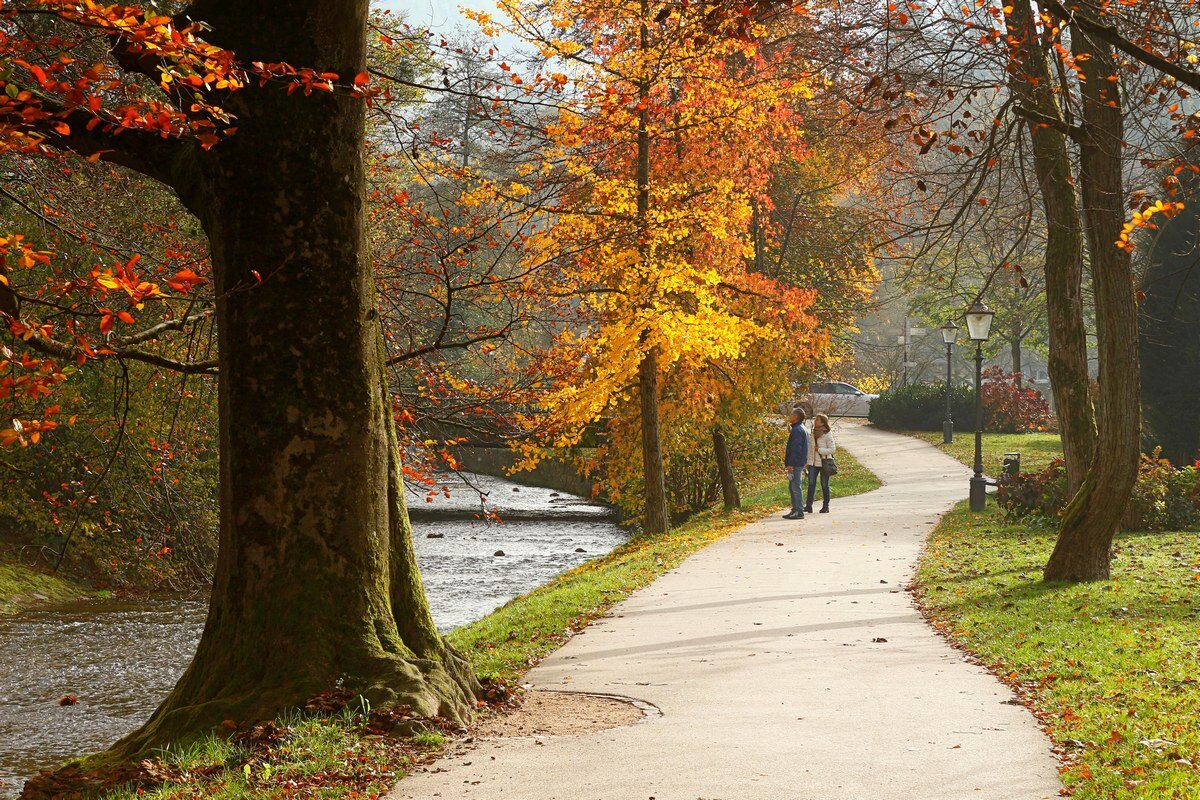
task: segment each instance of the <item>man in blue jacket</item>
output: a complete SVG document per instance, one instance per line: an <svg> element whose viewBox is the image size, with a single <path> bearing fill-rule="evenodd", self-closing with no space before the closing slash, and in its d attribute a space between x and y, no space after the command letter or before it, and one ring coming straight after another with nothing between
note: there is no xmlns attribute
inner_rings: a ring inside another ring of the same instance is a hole
<svg viewBox="0 0 1200 800"><path fill-rule="evenodd" d="M806 417L804 410L796 405L789 416L790 431L785 453L785 466L788 476L792 507L791 511L783 516L784 519L802 519L804 515L804 500L802 478L808 460L809 436L803 424Z"/></svg>

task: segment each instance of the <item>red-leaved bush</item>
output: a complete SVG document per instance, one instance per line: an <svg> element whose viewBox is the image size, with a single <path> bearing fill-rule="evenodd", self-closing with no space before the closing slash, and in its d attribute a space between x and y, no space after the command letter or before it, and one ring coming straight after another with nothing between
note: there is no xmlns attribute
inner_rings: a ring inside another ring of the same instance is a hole
<svg viewBox="0 0 1200 800"><path fill-rule="evenodd" d="M985 430L1004 433L1022 433L1051 430L1055 421L1048 404L1042 394L1037 389L1019 386L1020 373L1006 373L1001 367L993 366L983 372L982 402L985 420Z"/></svg>

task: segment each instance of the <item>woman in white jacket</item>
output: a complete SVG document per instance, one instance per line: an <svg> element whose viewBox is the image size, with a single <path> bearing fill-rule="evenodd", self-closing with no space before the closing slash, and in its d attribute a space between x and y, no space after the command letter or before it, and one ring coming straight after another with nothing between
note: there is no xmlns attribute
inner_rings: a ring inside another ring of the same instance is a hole
<svg viewBox="0 0 1200 800"><path fill-rule="evenodd" d="M820 513L828 513L830 500L829 476L824 466L824 458L831 457L836 453L836 444L832 435L830 421L826 414L817 414L814 420L810 438L809 455L806 472L807 482L807 495L806 512L812 512L817 478L819 477L822 491L823 503Z"/></svg>

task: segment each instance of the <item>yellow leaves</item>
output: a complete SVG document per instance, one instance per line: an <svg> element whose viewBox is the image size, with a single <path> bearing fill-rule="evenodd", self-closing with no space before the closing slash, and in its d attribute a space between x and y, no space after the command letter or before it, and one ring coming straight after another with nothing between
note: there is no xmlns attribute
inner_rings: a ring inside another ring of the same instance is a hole
<svg viewBox="0 0 1200 800"><path fill-rule="evenodd" d="M1165 202L1157 200L1146 208L1135 213L1129 222L1125 223L1117 240L1114 244L1118 248L1132 254L1134 244L1131 237L1134 231L1139 228L1152 226L1150 219L1156 214L1162 213L1169 218L1179 213L1186 205L1181 202Z"/></svg>

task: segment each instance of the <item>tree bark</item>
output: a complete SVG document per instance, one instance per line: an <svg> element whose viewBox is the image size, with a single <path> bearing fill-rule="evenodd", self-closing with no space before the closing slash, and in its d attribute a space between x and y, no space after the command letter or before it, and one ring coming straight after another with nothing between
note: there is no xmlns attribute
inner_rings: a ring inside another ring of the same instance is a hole
<svg viewBox="0 0 1200 800"><path fill-rule="evenodd" d="M652 344L639 365L639 386L644 477L644 497L643 532L650 534L665 534L669 528L669 515L667 502L659 420L658 371L659 349ZM648 77L639 84L639 107L634 175L637 189L637 218L639 255L644 270L650 257L649 242L650 169L649 94ZM649 0L640 0L641 21L639 36L640 48L643 53L649 53Z"/></svg>
<svg viewBox="0 0 1200 800"><path fill-rule="evenodd" d="M430 615L414 556L386 375L373 275L364 226L363 158L365 107L363 100L317 92L311 96L270 85L232 93L224 104L238 119L238 133L180 168L181 195L200 219L210 239L216 286L219 347L220 545L208 618L193 662L149 722L117 744L109 754L124 759L199 735L229 719L240 723L270 718L335 685L363 693L375 706L409 704L421 712L465 720L470 716L475 683L464 661L442 640ZM364 69L368 0L302 0L254 3L201 0L189 12L212 26L212 40L247 61L280 61L336 72L348 80Z"/></svg>
<svg viewBox="0 0 1200 800"><path fill-rule="evenodd" d="M718 423L712 427L712 439L716 463L722 492L724 510L729 511L741 508L740 494L738 489L732 460L724 433L721 427Z"/></svg>
<svg viewBox="0 0 1200 800"><path fill-rule="evenodd" d="M1080 212L1067 137L1062 128L1032 120L1027 124L1033 148L1034 169L1040 190L1047 231L1044 269L1045 273L1049 336L1048 372L1051 380L1067 470L1068 496L1075 496L1095 452L1096 429L1089 391L1086 327L1082 301L1083 241ZM1011 36L1016 40L1009 80L1011 90L1023 105L1042 117L1062 122L1062 113L1054 93L1046 52L1037 36L1031 0L1014 0L1008 18Z"/></svg>
<svg viewBox="0 0 1200 800"><path fill-rule="evenodd" d="M666 533L669 529L669 518L661 442L658 399L658 349L654 346L643 359L639 371L639 386L641 421L645 508L643 514L643 532L652 535Z"/></svg>
<svg viewBox="0 0 1200 800"><path fill-rule="evenodd" d="M1024 379L1022 359L1022 338L1019 332L1015 332L1010 340L1010 352L1012 363L1012 370L1016 377L1016 384L1018 389L1022 388Z"/></svg>
<svg viewBox="0 0 1200 800"><path fill-rule="evenodd" d="M1065 511L1056 545L1043 573L1047 581L1084 581L1109 578L1112 541L1137 477L1140 433L1137 307L1130 254L1115 245L1124 224L1124 195L1122 165L1123 127L1118 64L1113 50L1075 23L1071 25L1072 49L1080 69L1083 104L1080 149L1080 181L1092 269L1096 309L1099 364L1098 438L1096 451L1084 480ZM1095 14L1086 5L1077 12L1086 16Z"/></svg>

